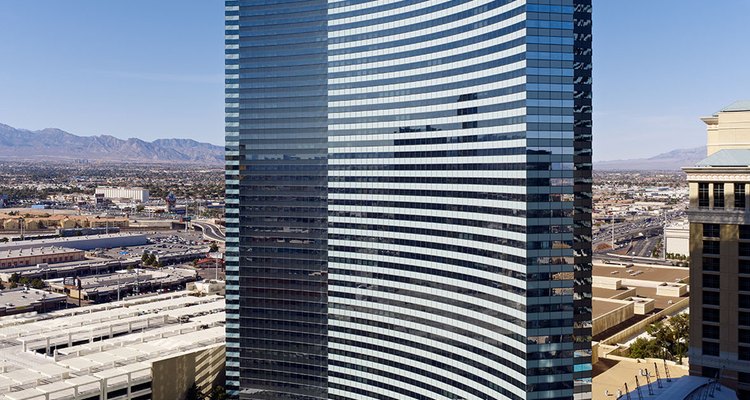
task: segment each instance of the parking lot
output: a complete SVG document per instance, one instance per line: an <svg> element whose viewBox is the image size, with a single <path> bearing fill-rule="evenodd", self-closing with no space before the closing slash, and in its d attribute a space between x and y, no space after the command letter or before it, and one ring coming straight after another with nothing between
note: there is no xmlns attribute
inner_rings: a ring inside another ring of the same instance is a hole
<svg viewBox="0 0 750 400"><path fill-rule="evenodd" d="M153 231L149 232L142 232L149 235L150 244L141 246L121 247L109 249L99 249L92 252L97 258L108 259L117 259L138 258L145 252L160 254L203 250L207 251L212 242L204 240L201 234L191 231L186 232L182 231L176 231L156 232Z"/></svg>

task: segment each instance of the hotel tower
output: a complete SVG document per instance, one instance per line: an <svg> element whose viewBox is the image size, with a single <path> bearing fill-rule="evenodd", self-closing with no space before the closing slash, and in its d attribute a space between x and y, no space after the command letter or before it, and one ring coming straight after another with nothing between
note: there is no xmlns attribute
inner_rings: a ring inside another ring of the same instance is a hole
<svg viewBox="0 0 750 400"><path fill-rule="evenodd" d="M591 363L591 0L228 0L226 10L227 388L237 399L429 400L590 399Z"/></svg>

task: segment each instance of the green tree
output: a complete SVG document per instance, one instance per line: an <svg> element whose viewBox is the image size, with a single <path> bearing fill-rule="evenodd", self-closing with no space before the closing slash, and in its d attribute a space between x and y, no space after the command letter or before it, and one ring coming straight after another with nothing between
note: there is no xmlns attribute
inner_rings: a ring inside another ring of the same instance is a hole
<svg viewBox="0 0 750 400"><path fill-rule="evenodd" d="M18 283L20 279L20 277L17 273L13 273L9 278L9 282L14 283Z"/></svg>
<svg viewBox="0 0 750 400"><path fill-rule="evenodd" d="M209 399L212 400L227 400L228 398L226 391L224 387L219 385L220 386L214 386L211 391Z"/></svg>
<svg viewBox="0 0 750 400"><path fill-rule="evenodd" d="M195 383L188 388L184 400L204 400L207 398L200 391Z"/></svg>
<svg viewBox="0 0 750 400"><path fill-rule="evenodd" d="M141 260L144 264L145 263L147 262L149 258L149 254L144 252L141 258Z"/></svg>
<svg viewBox="0 0 750 400"><path fill-rule="evenodd" d="M682 359L687 353L689 345L689 314L685 313L681 313L669 319L669 324L674 338L673 345L673 353L677 356L679 364L682 364Z"/></svg>
<svg viewBox="0 0 750 400"><path fill-rule="evenodd" d="M30 286L35 289L42 289L45 287L45 283L40 279L38 278L36 278L32 280Z"/></svg>
<svg viewBox="0 0 750 400"><path fill-rule="evenodd" d="M657 344L655 340L641 337L635 340L631 345L629 349L629 356L632 358L658 358L661 351L661 348Z"/></svg>
<svg viewBox="0 0 750 400"><path fill-rule="evenodd" d="M648 347L651 357L655 357L672 360L681 364L683 358L686 354L689 346L689 314L683 313L670 318L665 321L660 321L650 325L646 328L646 332L652 337L650 345L656 346L657 349L654 355L654 348ZM636 353L641 351L636 347ZM631 355L633 351L633 347L631 345ZM646 344L640 343L639 347Z"/></svg>
<svg viewBox="0 0 750 400"><path fill-rule="evenodd" d="M216 252L220 249L219 248L216 242L212 242L209 249L210 252Z"/></svg>
<svg viewBox="0 0 750 400"><path fill-rule="evenodd" d="M157 259L155 255L153 253L149 255L148 265L155 265L157 263Z"/></svg>
<svg viewBox="0 0 750 400"><path fill-rule="evenodd" d="M18 281L19 284L22 285L27 285L31 282L29 278L27 277L21 277Z"/></svg>

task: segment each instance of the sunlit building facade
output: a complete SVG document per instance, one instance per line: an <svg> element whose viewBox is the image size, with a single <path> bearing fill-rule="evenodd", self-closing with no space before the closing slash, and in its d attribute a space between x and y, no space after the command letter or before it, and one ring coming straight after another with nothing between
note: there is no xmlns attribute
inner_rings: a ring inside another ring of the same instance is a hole
<svg viewBox="0 0 750 400"><path fill-rule="evenodd" d="M229 390L240 399L590 399L591 355L591 1L554 0L538 1L226 1L227 113L227 380Z"/></svg>
<svg viewBox="0 0 750 400"><path fill-rule="evenodd" d="M718 380L723 384L735 390L740 399L750 398L750 198L750 101L738 101L710 116L701 118L707 126L707 157L693 166L683 168L689 184L690 202L687 214L689 219L690 283L693 293L690 297L690 338L688 355L690 359L690 374Z"/></svg>

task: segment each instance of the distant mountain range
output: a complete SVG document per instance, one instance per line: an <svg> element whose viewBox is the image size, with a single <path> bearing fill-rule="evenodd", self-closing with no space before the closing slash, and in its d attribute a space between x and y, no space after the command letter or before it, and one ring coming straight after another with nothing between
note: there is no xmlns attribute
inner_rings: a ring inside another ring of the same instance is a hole
<svg viewBox="0 0 750 400"><path fill-rule="evenodd" d="M677 149L648 158L602 161L594 162L594 170L603 170L612 171L616 170L655 171L659 170L666 171L679 171L683 167L687 167L692 166L706 157L707 148L704 146L695 148L681 149Z"/></svg>
<svg viewBox="0 0 750 400"><path fill-rule="evenodd" d="M149 142L134 138L123 140L107 135L85 137L72 134L59 129L49 128L37 131L31 131L0 124L0 160L13 160L60 161L82 159L93 161L140 162L165 162L219 164L224 163L224 147L187 139L161 139Z"/></svg>
<svg viewBox="0 0 750 400"><path fill-rule="evenodd" d="M85 137L72 134L59 129L51 128L35 131L14 128L0 123L0 160L12 160L59 161L83 159L92 161L129 162L154 162L224 164L224 147L187 139L160 139L150 142L134 138L123 140L107 135ZM691 166L706 157L706 146L694 148L674 150L648 158L601 161L594 162L594 170L673 170L677 171L686 166Z"/></svg>

